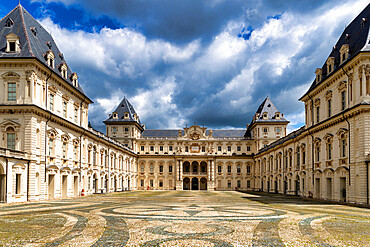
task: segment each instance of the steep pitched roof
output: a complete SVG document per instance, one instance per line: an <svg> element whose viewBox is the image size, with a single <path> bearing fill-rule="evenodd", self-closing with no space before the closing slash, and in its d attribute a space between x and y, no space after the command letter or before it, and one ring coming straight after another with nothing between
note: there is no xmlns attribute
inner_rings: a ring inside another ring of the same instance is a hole
<svg viewBox="0 0 370 247"><path fill-rule="evenodd" d="M131 104L127 99L125 96L124 98L117 107L114 112L110 115L108 119L103 122L106 123L114 123L131 122L135 122L142 126L142 125L139 118L136 113L133 106ZM125 118L125 113L129 116ZM115 118L114 114L118 114Z"/></svg>
<svg viewBox="0 0 370 247"><path fill-rule="evenodd" d="M73 83L71 78L72 72L68 66L67 67L68 79L63 78L59 66L66 62L63 56L52 37L41 25L38 21L31 16L27 10L23 8L23 6L19 4L10 12L6 16L0 20L0 58L35 58L48 67L59 76L68 83L73 86ZM18 35L20 43L20 52L6 52L7 41L4 37L11 33ZM54 60L55 68L48 66L45 56L48 51L52 51L55 57ZM80 84L75 88L87 98ZM6 23L10 23L9 28Z"/></svg>
<svg viewBox="0 0 370 247"><path fill-rule="evenodd" d="M346 27L342 34L330 53L328 57L334 57L334 70L330 73L328 73L326 63L322 67L322 75L321 80L317 82L314 80L307 92L300 98L300 100L314 89L324 81L325 81L327 77L334 73L336 71L340 69L349 61L354 57L361 52L370 52L370 43L369 45L370 37L369 27L370 21L370 4L368 4L366 8ZM343 44L349 45L349 56L345 62L340 63L340 50Z"/></svg>

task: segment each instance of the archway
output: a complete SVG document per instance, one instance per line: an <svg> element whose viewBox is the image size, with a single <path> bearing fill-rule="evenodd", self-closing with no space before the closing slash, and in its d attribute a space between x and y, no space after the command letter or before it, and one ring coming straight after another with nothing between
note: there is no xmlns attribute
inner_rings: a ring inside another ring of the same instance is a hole
<svg viewBox="0 0 370 247"><path fill-rule="evenodd" d="M98 176L95 172L93 182L93 189L94 193L98 193Z"/></svg>
<svg viewBox="0 0 370 247"><path fill-rule="evenodd" d="M207 179L204 177L200 179L200 190L207 190Z"/></svg>
<svg viewBox="0 0 370 247"><path fill-rule="evenodd" d="M5 187L6 183L6 176L3 168L1 164L0 165L0 202L5 202L5 198L6 194L5 190L6 186Z"/></svg>
<svg viewBox="0 0 370 247"><path fill-rule="evenodd" d="M183 172L185 173L189 173L190 171L190 163L187 161L186 160L183 164Z"/></svg>
<svg viewBox="0 0 370 247"><path fill-rule="evenodd" d="M190 190L190 179L186 177L186 178L183 179L183 190Z"/></svg>
<svg viewBox="0 0 370 247"><path fill-rule="evenodd" d="M191 188L193 190L199 190L199 182L198 178L194 177L193 179L192 177Z"/></svg>
<svg viewBox="0 0 370 247"><path fill-rule="evenodd" d="M197 161L193 161L192 164L192 173L198 173L198 162Z"/></svg>
<svg viewBox="0 0 370 247"><path fill-rule="evenodd" d="M200 171L202 174L206 174L207 172L207 163L204 161L203 160L200 164Z"/></svg>

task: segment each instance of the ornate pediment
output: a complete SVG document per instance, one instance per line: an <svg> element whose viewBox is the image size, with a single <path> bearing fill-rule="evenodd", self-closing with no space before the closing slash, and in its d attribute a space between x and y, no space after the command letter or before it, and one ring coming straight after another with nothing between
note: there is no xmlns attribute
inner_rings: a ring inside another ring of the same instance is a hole
<svg viewBox="0 0 370 247"><path fill-rule="evenodd" d="M7 72L3 74L2 73L2 77L4 81L19 81L20 79L20 75L14 72Z"/></svg>
<svg viewBox="0 0 370 247"><path fill-rule="evenodd" d="M179 132L179 137L182 139L198 140L203 139L208 139L212 136L211 135L209 132L207 136L207 128L205 127L201 127L195 124L195 125L189 127L185 127L184 130L184 134L183 136L180 129Z"/></svg>
<svg viewBox="0 0 370 247"><path fill-rule="evenodd" d="M18 123L14 121L10 120L6 120L4 121L0 124L0 125L3 132L5 132L9 126L10 127L13 128L15 132L19 131L19 129L21 125Z"/></svg>

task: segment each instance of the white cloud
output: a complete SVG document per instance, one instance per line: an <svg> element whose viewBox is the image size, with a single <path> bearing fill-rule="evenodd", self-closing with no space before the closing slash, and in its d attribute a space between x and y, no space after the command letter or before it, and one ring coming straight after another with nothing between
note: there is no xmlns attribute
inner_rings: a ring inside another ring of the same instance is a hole
<svg viewBox="0 0 370 247"><path fill-rule="evenodd" d="M179 62L183 62L191 58L198 49L200 45L198 40L191 42L183 47L180 47L161 40L149 40L142 34L129 28L112 29L108 28L102 28L99 32L89 33L82 31L71 31L54 24L49 17L40 21L43 26L51 33L61 49L65 54L68 61L72 61L73 64L92 67L110 76L118 78L122 76L127 76L134 78L147 72L159 62L163 60L168 63Z"/></svg>

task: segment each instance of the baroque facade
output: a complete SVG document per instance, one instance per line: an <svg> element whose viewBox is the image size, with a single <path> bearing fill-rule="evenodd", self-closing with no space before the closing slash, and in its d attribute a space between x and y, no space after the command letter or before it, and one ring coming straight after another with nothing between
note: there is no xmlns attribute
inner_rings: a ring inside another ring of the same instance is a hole
<svg viewBox="0 0 370 247"><path fill-rule="evenodd" d="M286 128L289 123L268 97L262 102L252 120L245 129L233 130L213 130L196 124L179 129L147 129L126 97L105 121L106 135L88 127L88 107L92 102L80 87L77 74L72 72L51 36L20 4L19 5L0 21L0 99L0 121L2 136L0 143L0 202L17 202L70 197L87 194L129 190L248 190L295 195L337 201L369 204L369 183L370 87L370 36L369 28L370 6L366 7L346 28L322 67L316 70L316 77L310 88L300 99L305 105L305 126L287 135Z"/></svg>

